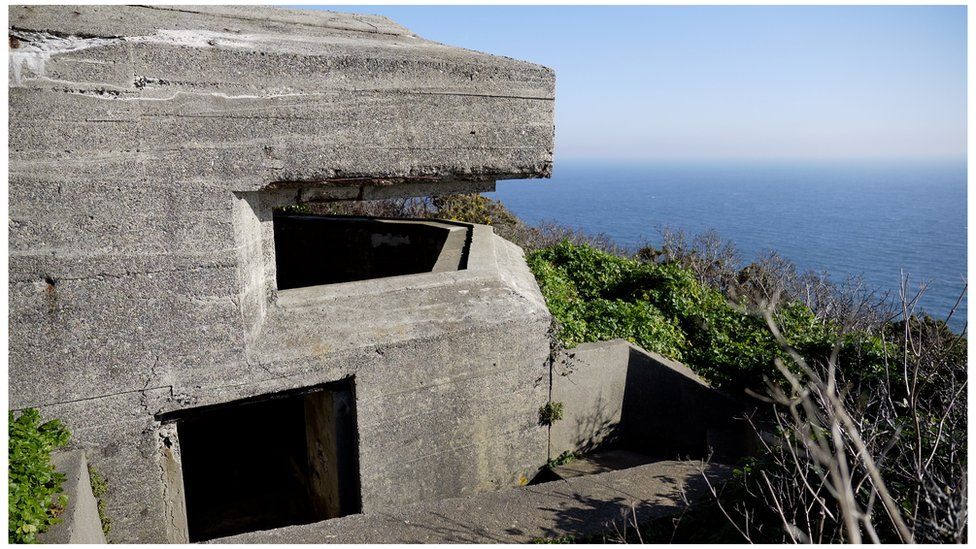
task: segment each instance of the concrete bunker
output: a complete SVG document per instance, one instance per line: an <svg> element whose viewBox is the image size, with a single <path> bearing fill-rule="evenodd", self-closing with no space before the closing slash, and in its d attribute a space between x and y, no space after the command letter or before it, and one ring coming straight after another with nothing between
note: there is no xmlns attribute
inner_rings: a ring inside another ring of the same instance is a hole
<svg viewBox="0 0 976 549"><path fill-rule="evenodd" d="M468 226L438 221L291 214L279 209L273 213L273 225L277 289L280 290L427 272L442 272L460 270L466 267L467 251L470 238Z"/></svg>
<svg viewBox="0 0 976 549"><path fill-rule="evenodd" d="M180 446L183 494L185 498L187 540L195 542L247 532L315 522L360 512L360 504L354 402L352 383L347 380L317 387L265 396L186 411L166 420L175 424Z"/></svg>
<svg viewBox="0 0 976 549"><path fill-rule="evenodd" d="M33 6L9 8L12 40L9 127L19 140L10 157L10 329L9 408L35 407L66 422L77 446L110 481L105 513L113 520L112 543L188 542L222 534L201 529L200 501L228 505L211 523L227 525L251 515L231 494L242 479L274 514L298 501L312 507L325 499L295 489L281 495L257 484L255 471L284 478L292 462L305 480L318 474L301 455L324 437L300 411L329 402L297 395L355 375L355 420L348 468L337 461L335 494L339 514L358 508L367 515L417 502L515 487L545 458L546 431L536 424L535 411L546 401L550 314L520 250L480 224L450 231L434 261L415 246L377 246L376 252L406 252L427 258L409 274L370 269L278 285L273 209L317 202L394 199L492 191L497 180L550 178L554 144L554 72L537 64L433 43L381 16L258 7ZM276 524L296 523L328 515L318 510L313 516L281 512ZM223 529L227 533L272 526L253 522ZM462 250L452 267L447 249ZM344 262L355 250L335 252ZM328 282L386 276L362 282ZM372 233L362 241L372 250Z"/></svg>

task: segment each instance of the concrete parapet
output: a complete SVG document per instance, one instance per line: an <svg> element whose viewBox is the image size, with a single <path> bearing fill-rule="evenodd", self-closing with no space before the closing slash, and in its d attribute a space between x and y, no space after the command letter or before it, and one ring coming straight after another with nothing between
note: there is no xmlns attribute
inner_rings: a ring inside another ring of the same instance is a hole
<svg viewBox="0 0 976 549"><path fill-rule="evenodd" d="M509 488L532 478L546 459L546 430L537 424L537 411L548 396L549 314L519 250L482 226L473 226L467 270L410 275L289 290L271 307L246 362L209 360L180 371L167 385L88 400L41 405L43 415L62 418L72 430L74 441L93 455L93 463L114 482L107 509L113 518L116 541L187 541L177 424L183 415L207 406L232 405L245 399L259 399L348 379L354 385L355 440L361 489L361 510L374 513L412 503Z"/></svg>
<svg viewBox="0 0 976 549"><path fill-rule="evenodd" d="M585 343L565 352L560 361L553 365L551 399L564 405L564 418L550 427L550 455L555 457L564 452L587 451L619 438L620 425L630 359L630 346L625 340Z"/></svg>
<svg viewBox="0 0 976 549"><path fill-rule="evenodd" d="M564 452L588 451L601 446L613 445L663 459L682 457L703 458L709 456L714 460L731 461L745 453L747 445L746 426L735 417L743 411L741 405L723 393L711 387L684 365L643 349L623 339L583 344L565 352L563 360L553 367L551 400L564 404L564 419L553 424L550 430L550 456L555 457Z"/></svg>
<svg viewBox="0 0 976 549"><path fill-rule="evenodd" d="M37 538L40 542L46 544L107 544L98 513L97 502L92 491L86 457L82 450L69 451L57 452L52 455L52 461L56 469L65 475L63 486L64 494L67 498L67 505L60 516L61 521L53 525Z"/></svg>

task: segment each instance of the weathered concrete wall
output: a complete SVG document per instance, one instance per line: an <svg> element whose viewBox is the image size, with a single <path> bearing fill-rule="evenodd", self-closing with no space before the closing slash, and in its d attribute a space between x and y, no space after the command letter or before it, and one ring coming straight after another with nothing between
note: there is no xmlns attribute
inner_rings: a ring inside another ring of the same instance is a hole
<svg viewBox="0 0 976 549"><path fill-rule="evenodd" d="M11 54L10 121L10 264L12 325L42 328L11 334L11 361L11 392L13 407L168 385L165 373L204 361L244 359L240 339L258 320L242 325L240 297L259 315L262 305L239 280L257 272L245 263L254 256L255 237L236 221L234 193L284 185L333 186L354 177L427 178L446 181L471 177L530 177L548 174L551 159L553 77L547 68L430 43L383 19L252 8L222 12L218 9L30 6L10 9L10 23L22 40ZM82 368L63 358L76 352L88 358ZM206 325L208 330L183 330L186 325ZM116 337L131 330L137 337Z"/></svg>
<svg viewBox="0 0 976 549"><path fill-rule="evenodd" d="M110 481L109 512L114 521L112 541L176 541L181 522L165 508L174 486L165 480L167 451L156 415L191 407L224 402L352 377L356 388L362 511L373 512L409 503L515 486L532 477L546 458L546 430L537 425L537 410L547 399L548 314L541 304L502 285L473 281L423 288L421 283L359 296L347 302L333 302L325 295L282 307L280 320L268 321L275 329L263 342L267 347L246 364L201 366L187 373L182 388L155 389L41 407L45 416L64 418L73 431L75 443L90 450L92 460ZM394 281L389 279L335 285L342 286ZM430 273L401 279L456 273Z"/></svg>
<svg viewBox="0 0 976 549"><path fill-rule="evenodd" d="M56 469L66 476L63 485L63 495L67 497L67 505L60 515L60 521L38 537L39 542L47 544L105 544L106 542L97 508L97 502L92 491L86 457L83 451L73 451L57 452L52 455L52 461Z"/></svg>
<svg viewBox="0 0 976 549"><path fill-rule="evenodd" d="M10 8L12 35L10 109L26 116L11 118L11 149L24 156L88 160L82 152L99 152L132 178L134 168L163 163L173 175L162 180L220 180L240 191L255 190L269 184L379 177L417 179L537 177L548 174L552 160L554 79L551 69L427 41L382 17L251 7L181 7L31 6Z"/></svg>
<svg viewBox="0 0 976 549"><path fill-rule="evenodd" d="M605 442L612 442L619 434L622 408L630 359L630 346L623 340L608 341L582 344L564 353L562 360L553 365L551 399L564 405L564 419L553 424L550 429L550 453L553 458L564 452L587 451Z"/></svg>
<svg viewBox="0 0 976 549"><path fill-rule="evenodd" d="M270 208L312 196L393 196L490 188L496 178L548 177L552 159L554 74L544 67L428 42L383 18L264 8L33 6L11 8L9 191L10 407L36 407L65 421L110 483L109 511L114 520L113 541L179 541L184 534L171 462L179 460L172 429L158 422L158 415L351 377L355 377L364 510L516 483L544 458L545 432L535 425L535 411L545 400L548 311L518 249L477 227L469 269L277 292Z"/></svg>
<svg viewBox="0 0 976 549"><path fill-rule="evenodd" d="M711 457L715 461L733 460L745 454L748 446L747 426L738 418L743 410L740 404L707 384L684 365L638 347L625 340L616 340L584 344L565 352L563 359L553 367L551 400L564 403L564 419L555 423L550 430L550 456L555 457L566 451L585 451L604 444L612 444L662 459Z"/></svg>

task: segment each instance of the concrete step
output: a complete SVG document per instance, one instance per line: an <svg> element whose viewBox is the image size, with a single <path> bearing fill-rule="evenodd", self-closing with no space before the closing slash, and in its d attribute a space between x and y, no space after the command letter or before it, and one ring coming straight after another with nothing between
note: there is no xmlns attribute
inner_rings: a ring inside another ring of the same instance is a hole
<svg viewBox="0 0 976 549"><path fill-rule="evenodd" d="M566 464L552 468L552 472L561 479L566 479L618 470L622 470L652 463L660 460L643 454L624 450L610 450L581 456Z"/></svg>
<svg viewBox="0 0 976 549"><path fill-rule="evenodd" d="M730 474L726 466L687 461L660 461L634 467L574 477L516 489L415 504L396 510L355 515L311 524L243 534L214 540L209 543L525 543L538 538L552 538L569 535L577 538L619 531L635 517L641 522L678 513L685 505L682 491L689 502L708 495L703 473L714 484Z"/></svg>

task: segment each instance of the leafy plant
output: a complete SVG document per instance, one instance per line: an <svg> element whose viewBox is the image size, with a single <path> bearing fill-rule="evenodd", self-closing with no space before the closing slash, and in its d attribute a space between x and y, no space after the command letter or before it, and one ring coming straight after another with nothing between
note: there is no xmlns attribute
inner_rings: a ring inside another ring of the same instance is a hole
<svg viewBox="0 0 976 549"><path fill-rule="evenodd" d="M760 317L746 313L744 307L732 301L718 289L705 285L692 270L676 262L658 263L623 257L587 245L564 242L530 253L528 259L549 308L559 325L557 336L568 347L584 342L624 338L646 349L685 363L711 383L739 394L745 389L764 387L764 376L770 373L773 359L783 354ZM779 307L777 318L789 340L805 352L828 355L835 333L829 322L819 319L804 304L792 302Z"/></svg>
<svg viewBox="0 0 976 549"><path fill-rule="evenodd" d="M573 451L564 451L558 457L547 460L547 467L550 469L571 463L579 457L577 453Z"/></svg>
<svg viewBox="0 0 976 549"><path fill-rule="evenodd" d="M549 402L539 408L539 421L542 426L550 426L555 422L563 419L563 403L559 402Z"/></svg>
<svg viewBox="0 0 976 549"><path fill-rule="evenodd" d="M67 499L61 492L64 475L56 471L51 462L51 452L67 444L70 434L67 428L57 419L41 423L40 413L34 409L26 409L15 419L14 412L9 412L8 481L8 543L35 543L38 535L60 520L57 516L67 504Z"/></svg>

